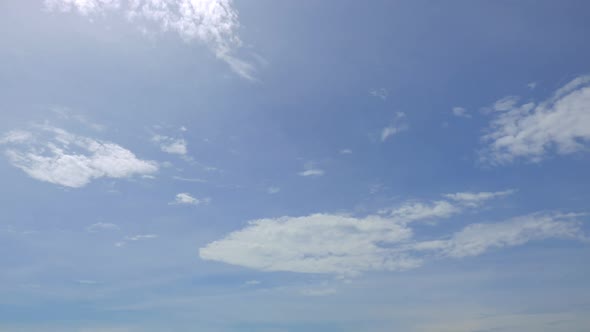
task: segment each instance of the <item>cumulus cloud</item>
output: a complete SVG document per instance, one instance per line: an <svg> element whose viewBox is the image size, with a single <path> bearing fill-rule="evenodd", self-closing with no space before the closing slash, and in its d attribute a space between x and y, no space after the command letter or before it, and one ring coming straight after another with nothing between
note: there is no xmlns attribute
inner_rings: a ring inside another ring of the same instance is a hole
<svg viewBox="0 0 590 332"><path fill-rule="evenodd" d="M64 12L77 12L83 15L103 14L107 12L122 12L128 20L141 25L142 29L148 29L149 24L154 24L164 31L171 31L177 33L185 42L198 41L208 46L220 60L225 61L231 68L235 72L246 79L255 80L254 75L255 67L250 63L236 57L235 52L241 47L242 42L236 33L240 26L237 10L233 6L232 0L45 0L46 7L51 10L56 10Z"/></svg>
<svg viewBox="0 0 590 332"><path fill-rule="evenodd" d="M6 134L1 143L7 146L5 153L11 163L35 179L74 188L83 187L93 180L100 178L126 178L138 175L149 175L158 171L158 163L139 159L130 151L114 143L101 141L86 137L74 135L62 129L45 126L37 133L21 131L13 131Z"/></svg>
<svg viewBox="0 0 590 332"><path fill-rule="evenodd" d="M180 193L175 196L175 200L170 204L185 205L192 205L209 204L211 200L208 198L199 199L194 197L188 193Z"/></svg>
<svg viewBox="0 0 590 332"><path fill-rule="evenodd" d="M334 274L341 276L356 275L368 271L397 271L420 267L426 259L443 258L456 258L479 255L491 249L521 245L531 241L556 238L584 239L579 220L580 215L570 214L535 214L496 223L472 224L458 232L427 241L415 241L414 221L428 219L446 218L460 213L465 207L441 200L430 204L411 203L395 209L384 215L370 215L362 217L324 213L295 217L270 218L250 221L247 226L201 248L199 254L202 259L222 262L263 271L283 271L303 273ZM500 192L452 196L459 198L461 205L466 196L469 208L474 200L479 204L487 199L508 194Z"/></svg>
<svg viewBox="0 0 590 332"><path fill-rule="evenodd" d="M494 165L508 164L520 159L531 162L540 162L552 152L563 155L586 151L590 140L590 76L583 76L575 79L558 90L548 99L539 103L530 102L519 105L516 97L505 98L497 102L494 106L494 118L491 122L487 132L482 138L482 142L486 144L485 148L480 151L481 161Z"/></svg>
<svg viewBox="0 0 590 332"><path fill-rule="evenodd" d="M164 152L172 154L187 155L187 142L183 139L179 139L166 136L162 135L156 135L152 137L152 141L158 144L161 150Z"/></svg>

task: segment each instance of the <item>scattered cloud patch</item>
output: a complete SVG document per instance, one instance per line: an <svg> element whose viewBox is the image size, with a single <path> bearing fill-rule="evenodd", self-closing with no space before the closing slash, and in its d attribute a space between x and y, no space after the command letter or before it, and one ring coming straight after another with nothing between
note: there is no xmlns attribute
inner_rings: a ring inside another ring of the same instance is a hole
<svg viewBox="0 0 590 332"><path fill-rule="evenodd" d="M298 175L305 177L317 177L325 175L325 171L319 168L317 168L313 162L309 162L304 165L304 170L298 173Z"/></svg>
<svg viewBox="0 0 590 332"><path fill-rule="evenodd" d="M380 138L383 143L385 141L389 138L403 131L407 130L408 126L407 125L404 121L404 119L406 116L404 112L397 112L396 114L396 118L392 124L386 127L381 130Z"/></svg>
<svg viewBox="0 0 590 332"><path fill-rule="evenodd" d="M125 240L130 241L135 241L148 240L158 238L158 236L154 234L141 234L139 235L127 236L126 235Z"/></svg>
<svg viewBox="0 0 590 332"><path fill-rule="evenodd" d="M538 83L536 82L531 82L527 84L527 86L530 90L534 90L537 87Z"/></svg>
<svg viewBox="0 0 590 332"><path fill-rule="evenodd" d="M170 204L183 205L193 205L195 206L203 204L209 204L211 200L210 198L199 199L192 196L188 193L180 193L175 196L175 200Z"/></svg>
<svg viewBox="0 0 590 332"><path fill-rule="evenodd" d="M171 177L175 180L188 182L205 183L208 181L203 179L197 178L189 178L177 176L175 176Z"/></svg>
<svg viewBox="0 0 590 332"><path fill-rule="evenodd" d="M471 114L469 114L465 108L461 107L453 107L452 112L454 116L459 117L467 118L471 118Z"/></svg>
<svg viewBox="0 0 590 332"><path fill-rule="evenodd" d="M491 249L521 245L531 241L536 241L551 238L573 239L584 240L580 221L570 220L577 215L559 214L533 214L498 223L478 224L472 224L452 235L451 239L417 243L416 248L420 250L437 250L439 255L458 258L479 255Z"/></svg>
<svg viewBox="0 0 590 332"><path fill-rule="evenodd" d="M40 131L35 133L31 132L17 131L10 132L3 137L2 144L7 146L5 154L14 167L18 167L34 179L74 188L83 187L95 179L102 178L128 178L134 176L150 175L158 171L158 164L153 161L142 160L138 158L130 151L114 143L102 141L72 134L62 129L53 127L43 126Z"/></svg>
<svg viewBox="0 0 590 332"><path fill-rule="evenodd" d="M267 188L267 193L270 194L276 194L280 192L280 188L275 186L272 186Z"/></svg>
<svg viewBox="0 0 590 332"><path fill-rule="evenodd" d="M379 98L383 100L386 100L388 97L388 90L384 88L379 88L377 89L371 89L369 92L370 95L374 97Z"/></svg>
<svg viewBox="0 0 590 332"><path fill-rule="evenodd" d="M354 152L350 149L342 149L338 152L341 154L345 154L344 155L348 154L352 154Z"/></svg>
<svg viewBox="0 0 590 332"><path fill-rule="evenodd" d="M479 206L482 203L491 199L507 196L515 193L517 190L511 189L503 191L495 192L480 192L476 193L470 192L462 192L450 194L445 194L444 196L449 199L468 206L473 207Z"/></svg>
<svg viewBox="0 0 590 332"><path fill-rule="evenodd" d="M156 25L163 31L171 31L176 33L186 42L198 41L208 46L219 59L227 63L234 72L246 79L254 80L255 66L248 62L237 57L236 52L241 48L242 44L237 32L240 26L237 10L232 6L232 0L45 0L46 8L63 12L76 12L85 16L110 12L122 12L129 21L140 25L140 30L146 32L150 31L150 25Z"/></svg>
<svg viewBox="0 0 590 332"><path fill-rule="evenodd" d="M486 134L481 138L486 147L480 151L480 160L485 163L496 165L508 164L518 160L524 160L530 162L539 162L543 160L552 152L563 155L587 151L590 138L590 75L577 78L556 91L551 97L544 101L536 104L532 102L517 105L518 98L512 97L508 100L502 99L495 104L494 109L499 113L495 113Z"/></svg>
<svg viewBox="0 0 590 332"><path fill-rule="evenodd" d="M222 262L263 271L281 271L320 274L334 274L338 276L352 276L369 271L397 271L420 267L426 259L445 258L456 258L479 255L491 249L521 245L531 241L553 238L563 238L585 240L578 214L533 214L496 223L472 224L453 234L426 241L416 241L413 221L442 219L457 215L490 199L510 195L512 191L498 192L466 193L449 194L451 201L438 200L429 204L419 203L408 203L378 214L361 217L324 213L298 217L286 217L261 219L248 222L247 226L205 246L198 251L202 259Z"/></svg>
<svg viewBox="0 0 590 332"><path fill-rule="evenodd" d="M93 233L105 231L117 231L121 228L117 225L112 223L108 223L98 222L87 227L87 232Z"/></svg>
<svg viewBox="0 0 590 332"><path fill-rule="evenodd" d="M162 135L155 135L152 139L152 141L159 145L160 149L164 152L172 154L185 155L187 154L187 142L183 139L179 139L166 136Z"/></svg>
<svg viewBox="0 0 590 332"><path fill-rule="evenodd" d="M451 235L428 241L414 241L414 230L406 223L400 222L394 218L371 215L362 218L330 214L314 214L309 216L262 219L249 222L245 228L231 233L220 240L212 242L198 251L202 259L222 262L263 271L281 271L320 274L334 274L340 276L352 276L369 271L400 271L419 267L428 259L457 258L479 255L493 249L515 246L550 238L572 239L586 241L577 215L559 214L536 214L519 217L496 223L472 224Z"/></svg>

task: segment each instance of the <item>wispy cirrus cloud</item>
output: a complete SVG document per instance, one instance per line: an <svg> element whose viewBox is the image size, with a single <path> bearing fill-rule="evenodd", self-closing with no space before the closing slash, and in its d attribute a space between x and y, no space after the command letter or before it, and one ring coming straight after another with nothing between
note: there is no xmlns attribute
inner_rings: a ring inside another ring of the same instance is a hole
<svg viewBox="0 0 590 332"><path fill-rule="evenodd" d="M326 173L325 172L324 170L317 167L315 163L311 162L309 162L304 165L304 170L298 173L299 176L308 177L317 177L322 176Z"/></svg>
<svg viewBox="0 0 590 332"><path fill-rule="evenodd" d="M381 130L380 139L383 143L384 142L391 137L403 131L407 130L408 126L404 120L407 115L403 112L397 112L395 120L388 126Z"/></svg>
<svg viewBox="0 0 590 332"><path fill-rule="evenodd" d="M496 102L493 107L492 120L486 133L481 139L486 146L480 151L480 160L485 163L493 165L500 165L507 164L520 160L531 162L539 162L545 159L552 152L563 155L587 151L590 140L590 76L581 76L555 91L553 95L544 101L539 103L530 102L518 105L519 98L513 96L504 98Z"/></svg>
<svg viewBox="0 0 590 332"><path fill-rule="evenodd" d="M95 179L104 178L127 178L139 175L149 175L158 171L158 164L154 161L143 160L138 158L130 151L114 143L102 141L72 134L62 129L48 126L41 126L36 132L28 131L10 131L0 139L0 143L6 146L5 154L14 167L18 167L34 179L73 188L83 187Z"/></svg>
<svg viewBox="0 0 590 332"><path fill-rule="evenodd" d="M109 12L121 12L129 21L139 24L146 30L146 25L154 24L164 31L174 31L186 42L198 41L208 46L219 59L224 61L239 75L249 80L255 80L254 74L255 70L254 65L236 56L236 51L243 45L237 33L240 26L238 12L233 6L233 0L45 0L45 4L48 9L64 12L76 12L82 15L87 16Z"/></svg>

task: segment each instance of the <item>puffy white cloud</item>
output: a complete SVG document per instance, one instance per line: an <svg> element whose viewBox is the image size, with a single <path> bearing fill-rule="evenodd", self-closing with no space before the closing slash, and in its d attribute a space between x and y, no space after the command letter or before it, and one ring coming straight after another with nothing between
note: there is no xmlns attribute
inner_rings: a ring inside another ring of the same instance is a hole
<svg viewBox="0 0 590 332"><path fill-rule="evenodd" d="M183 139L177 139L162 135L156 135L152 137L152 141L156 143L160 146L160 149L164 152L172 154L187 155L187 142Z"/></svg>
<svg viewBox="0 0 590 332"><path fill-rule="evenodd" d="M199 199L192 196L188 193L180 193L175 196L175 200L170 204L188 205L192 205L209 204L211 200L208 198Z"/></svg>
<svg viewBox="0 0 590 332"><path fill-rule="evenodd" d="M253 74L256 68L249 63L236 57L234 52L243 45L237 33L240 26L237 10L233 6L232 0L45 0L46 8L63 11L77 11L83 15L87 15L121 10L130 21L140 23L143 30L148 29L144 24L151 23L157 25L164 31L175 31L185 42L199 41L207 45L215 54L218 58L226 62L234 72L249 80L255 80Z"/></svg>
<svg viewBox="0 0 590 332"><path fill-rule="evenodd" d="M315 214L302 217L284 217L272 219L262 219L249 222L246 228L231 233L221 240L210 243L199 251L201 259L218 261L265 271L286 271L306 273L356 274L363 271L376 270L404 270L420 265L420 260L387 248L386 246L405 241L412 237L412 230L389 219L378 216L369 216L362 218L330 214Z"/></svg>
<svg viewBox="0 0 590 332"><path fill-rule="evenodd" d="M35 179L68 187L78 188L84 186L94 179L106 177L111 178L125 178L137 175L145 175L154 173L158 171L157 162L138 159L132 152L116 144L97 140L72 134L62 129L50 127L42 127L40 133L21 132L17 135L13 132L9 132L2 143L9 146L5 153L11 163L22 170Z"/></svg>
<svg viewBox="0 0 590 332"><path fill-rule="evenodd" d="M536 104L531 102L519 105L516 97L505 98L497 102L494 107L494 118L491 123L487 134L482 137L482 141L487 145L480 153L482 161L494 165L511 163L518 159L534 162L539 162L546 158L547 154L554 151L559 154L569 154L587 150L590 137L590 76L581 76L556 91L552 97L540 103Z"/></svg>

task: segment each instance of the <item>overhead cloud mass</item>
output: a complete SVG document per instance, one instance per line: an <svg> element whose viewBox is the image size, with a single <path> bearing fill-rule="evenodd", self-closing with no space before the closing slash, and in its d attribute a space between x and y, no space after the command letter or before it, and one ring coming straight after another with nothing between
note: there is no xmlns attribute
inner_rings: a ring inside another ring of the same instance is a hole
<svg viewBox="0 0 590 332"><path fill-rule="evenodd" d="M462 230L452 235L429 241L416 241L412 222L423 220L437 220L461 213L465 207L442 200L432 203L408 203L377 215L362 217L332 214L313 214L308 216L271 218L251 221L245 228L236 231L200 249L201 259L217 261L264 271L284 271L306 273L353 275L368 271L397 271L420 267L426 258L459 257L479 255L491 249L520 245L531 241L549 238L567 238L580 239L584 238L579 221L579 215L555 214L535 214L496 223L468 225ZM492 193L461 193L451 197L468 197L468 201L481 203L487 199L509 194L506 192ZM469 209L475 205L468 204Z"/></svg>
<svg viewBox="0 0 590 332"><path fill-rule="evenodd" d="M486 144L485 148L480 151L481 160L486 163L494 165L508 164L518 160L533 162L539 162L545 159L552 152L563 155L586 151L590 140L590 76L583 76L575 79L558 90L548 99L539 103L530 102L518 105L518 98L513 96L504 98L495 103L493 107L493 119L490 124L487 134L482 137L482 142Z"/></svg>
<svg viewBox="0 0 590 332"><path fill-rule="evenodd" d="M114 143L101 141L86 137L74 135L62 129L46 126L41 128L39 132L17 131L12 131L6 134L0 141L6 148L5 154L11 163L35 179L68 187L77 188L85 186L94 179L103 178L126 178L138 175L149 175L158 171L158 164L153 161L142 160L138 158L130 151Z"/></svg>
<svg viewBox="0 0 590 332"><path fill-rule="evenodd" d="M233 7L231 0L45 0L45 4L48 9L66 12L78 12L84 16L112 11L121 11L129 21L143 25L151 23L157 25L164 31L175 31L185 42L199 41L207 45L218 58L226 62L234 72L247 79L254 80L254 73L255 69L253 65L235 56L236 50L240 48L242 43L236 32L240 26L237 10Z"/></svg>

